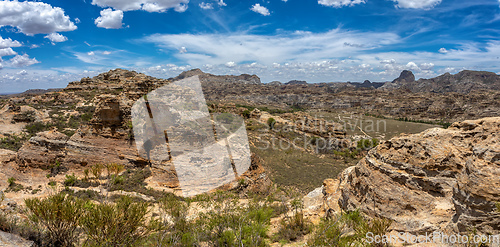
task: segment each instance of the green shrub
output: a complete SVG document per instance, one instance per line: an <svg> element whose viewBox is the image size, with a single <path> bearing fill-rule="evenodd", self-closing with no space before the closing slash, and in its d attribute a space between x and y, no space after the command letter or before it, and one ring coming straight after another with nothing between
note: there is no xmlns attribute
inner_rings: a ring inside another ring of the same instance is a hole
<svg viewBox="0 0 500 247"><path fill-rule="evenodd" d="M281 223L280 227L277 233L273 236L275 240L282 241L294 241L303 236L311 232L312 228L312 224L306 219L305 219L302 211L303 205L301 201L297 199L291 201L291 206L293 210L293 216L290 217L285 215L284 219L279 223Z"/></svg>
<svg viewBox="0 0 500 247"><path fill-rule="evenodd" d="M242 112L242 116L245 118L250 118L251 112L251 111L247 109Z"/></svg>
<svg viewBox="0 0 500 247"><path fill-rule="evenodd" d="M24 127L25 131L31 135L36 135L37 133L49 130L51 126L50 124L46 124L42 122L34 122L28 124Z"/></svg>
<svg viewBox="0 0 500 247"><path fill-rule="evenodd" d="M103 169L103 165L101 164L96 164L94 165L90 168L91 172L96 180L100 179Z"/></svg>
<svg viewBox="0 0 500 247"><path fill-rule="evenodd" d="M74 173L71 175L66 175L66 180L65 178L64 185L67 186L71 186L75 185L78 179L77 178L74 174Z"/></svg>
<svg viewBox="0 0 500 247"><path fill-rule="evenodd" d="M313 246L367 246L366 238L368 232L372 233L375 235L384 235L387 231L392 222L390 220L381 218L375 218L370 221L364 218L359 211L354 211L348 212L329 219L323 219L321 223L317 226L308 242L308 245ZM377 246L385 246L383 245L374 245Z"/></svg>
<svg viewBox="0 0 500 247"><path fill-rule="evenodd" d="M276 120L274 118L270 118L267 120L267 124L271 130L272 128L273 130L274 124L275 126Z"/></svg>
<svg viewBox="0 0 500 247"><path fill-rule="evenodd" d="M15 183L16 179L14 177L10 177L10 179L9 177L7 181L9 185L9 186L13 186Z"/></svg>
<svg viewBox="0 0 500 247"><path fill-rule="evenodd" d="M7 181L9 185L5 192L12 192L10 191L17 192L23 190L24 188L25 187L20 184L16 183L16 179L12 177L10 177Z"/></svg>
<svg viewBox="0 0 500 247"><path fill-rule="evenodd" d="M6 137L2 138L0 138L0 148L5 149L11 150L16 152L21 148L25 141L29 139L31 137L30 136L25 134L17 135L7 135L6 133Z"/></svg>
<svg viewBox="0 0 500 247"><path fill-rule="evenodd" d="M55 195L50 196L45 199L33 198L35 199L26 199L25 202L26 206L29 211L28 216L31 222L42 227L45 230L48 237L47 242L44 246L73 246L78 241L79 235L77 229L79 221L84 213L84 207L85 202L79 199L69 196L64 193L60 193Z"/></svg>
<svg viewBox="0 0 500 247"><path fill-rule="evenodd" d="M96 204L92 203L87 203L86 207L87 211L81 221L81 226L86 235L84 246L140 246L148 235L155 230L154 219L152 223L148 223L146 215L148 214L148 204L144 202L133 202L131 197L125 196L117 200L115 204L109 203Z"/></svg>
<svg viewBox="0 0 500 247"><path fill-rule="evenodd" d="M357 148L360 149L368 150L373 148L377 146L379 144L379 140L375 138L371 138L373 139L363 139L358 141L357 144Z"/></svg>

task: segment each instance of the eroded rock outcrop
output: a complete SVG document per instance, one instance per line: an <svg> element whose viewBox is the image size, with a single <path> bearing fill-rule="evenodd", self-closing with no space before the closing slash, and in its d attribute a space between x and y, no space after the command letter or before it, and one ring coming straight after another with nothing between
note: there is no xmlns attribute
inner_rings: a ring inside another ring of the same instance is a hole
<svg viewBox="0 0 500 247"><path fill-rule="evenodd" d="M437 231L466 233L475 229L484 234L498 234L500 230L500 214L495 205L500 199L500 117L454 123L449 129L433 128L421 133L396 137L379 145L355 166L347 169L335 180L325 180L323 188L323 201L321 207L323 212L343 210L353 210L357 208L371 216L385 217L394 221L391 227L394 230L415 233L421 233Z"/></svg>

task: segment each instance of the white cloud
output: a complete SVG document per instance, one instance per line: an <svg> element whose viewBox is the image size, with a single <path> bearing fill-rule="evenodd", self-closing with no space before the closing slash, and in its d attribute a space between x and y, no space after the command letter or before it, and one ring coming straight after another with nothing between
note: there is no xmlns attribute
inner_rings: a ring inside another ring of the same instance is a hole
<svg viewBox="0 0 500 247"><path fill-rule="evenodd" d="M365 3L365 1L363 0L318 0L318 3L321 5L338 8L345 6L353 6L357 4Z"/></svg>
<svg viewBox="0 0 500 247"><path fill-rule="evenodd" d="M213 9L213 7L212 3L207 3L203 2L199 4L199 7L206 10L211 9Z"/></svg>
<svg viewBox="0 0 500 247"><path fill-rule="evenodd" d="M101 16L96 19L95 22L96 26L99 27L107 29L118 29L122 28L123 24L122 22L123 18L123 11L119 10L114 11L110 8L101 11L100 14Z"/></svg>
<svg viewBox="0 0 500 247"><path fill-rule="evenodd" d="M319 60L341 59L375 49L401 42L401 38L397 34L387 33L343 31L338 29L322 33L300 32L281 33L274 35L254 35L242 33L216 34L170 34L162 35L158 34L149 36L140 41L154 43L167 52L174 52L173 56L193 66L201 66L207 64L224 64L228 61L239 63L251 61L265 64L280 63L290 61L296 61L309 62ZM189 47L189 53L179 54L179 47ZM356 47L344 46L345 42L360 45Z"/></svg>
<svg viewBox="0 0 500 247"><path fill-rule="evenodd" d="M435 7L436 5L440 4L442 0L391 0L397 3L396 7L403 8L422 9L431 9Z"/></svg>
<svg viewBox="0 0 500 247"><path fill-rule="evenodd" d="M52 41L53 42L64 42L68 40L67 37L64 36L58 33L52 33L44 37Z"/></svg>
<svg viewBox="0 0 500 247"><path fill-rule="evenodd" d="M189 0L125 0L92 0L92 4L105 8L106 7L111 7L117 10L125 11L142 10L149 12L164 12L169 9L173 9L178 12L183 12L187 9L187 5L189 2Z"/></svg>
<svg viewBox="0 0 500 247"><path fill-rule="evenodd" d="M41 45L33 44L30 46L30 50L31 49L39 48L40 46Z"/></svg>
<svg viewBox="0 0 500 247"><path fill-rule="evenodd" d="M75 23L79 24L77 23L81 23L81 20L79 18L76 18L74 19Z"/></svg>
<svg viewBox="0 0 500 247"><path fill-rule="evenodd" d="M96 54L92 51L91 51L86 54L89 56L93 56Z"/></svg>
<svg viewBox="0 0 500 247"><path fill-rule="evenodd" d="M179 50L179 53L183 54L181 53L187 53L187 49L185 47L181 47Z"/></svg>
<svg viewBox="0 0 500 247"><path fill-rule="evenodd" d="M227 4L223 1L225 0L219 0L218 3L218 5L222 7L223 6L227 6Z"/></svg>
<svg viewBox="0 0 500 247"><path fill-rule="evenodd" d="M56 32L71 31L77 29L76 25L71 21L69 17L65 15L64 10L58 7L53 7L47 3L27 1L19 2L21 1L7 1L0 1L0 26L9 26L16 27L21 32L28 35L40 34L41 33L47 34Z"/></svg>
<svg viewBox="0 0 500 247"><path fill-rule="evenodd" d="M237 64L235 62L229 61L231 62L227 62L225 65L230 68L235 67Z"/></svg>
<svg viewBox="0 0 500 247"><path fill-rule="evenodd" d="M113 52L109 51L103 51L102 54L105 55L109 55Z"/></svg>
<svg viewBox="0 0 500 247"><path fill-rule="evenodd" d="M19 42L10 38L2 39L4 38L0 37L0 49L8 48L13 47L19 47L23 45Z"/></svg>
<svg viewBox="0 0 500 247"><path fill-rule="evenodd" d="M270 14L269 10L265 7L260 5L260 4L256 3L258 4L256 4L252 6L251 10L264 16L269 16Z"/></svg>
<svg viewBox="0 0 500 247"><path fill-rule="evenodd" d="M409 62L406 66L407 69L410 70L417 70L417 71L421 69L413 62Z"/></svg>
<svg viewBox="0 0 500 247"><path fill-rule="evenodd" d="M423 70L432 70L434 68L434 64L432 63L421 63L419 67Z"/></svg>
<svg viewBox="0 0 500 247"><path fill-rule="evenodd" d="M443 48L440 48L439 51L439 53L443 53L444 54L448 53L447 49Z"/></svg>
<svg viewBox="0 0 500 247"><path fill-rule="evenodd" d="M9 60L10 66L15 67L23 67L30 66L37 63L41 63L34 58L31 59L27 54L23 54L25 55L17 55Z"/></svg>
<svg viewBox="0 0 500 247"><path fill-rule="evenodd" d="M23 76L27 75L29 73L25 70L22 70L20 71L16 74Z"/></svg>
<svg viewBox="0 0 500 247"><path fill-rule="evenodd" d="M17 54L17 52L16 52L10 48L2 48L4 49L0 49L0 59L1 61L1 57L8 56L18 55Z"/></svg>

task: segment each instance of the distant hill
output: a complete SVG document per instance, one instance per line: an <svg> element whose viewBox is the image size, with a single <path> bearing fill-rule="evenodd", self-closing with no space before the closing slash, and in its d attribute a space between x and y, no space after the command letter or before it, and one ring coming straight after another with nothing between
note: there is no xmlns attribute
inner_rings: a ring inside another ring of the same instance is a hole
<svg viewBox="0 0 500 247"><path fill-rule="evenodd" d="M467 93L476 90L500 90L500 76L492 72L464 70L454 75L447 73L431 79L419 79L417 82L412 72L406 70L401 73L400 77L396 78L394 81L385 83L382 87L384 89L394 89L399 88L408 90L415 93L418 92L425 92L444 93L448 92Z"/></svg>

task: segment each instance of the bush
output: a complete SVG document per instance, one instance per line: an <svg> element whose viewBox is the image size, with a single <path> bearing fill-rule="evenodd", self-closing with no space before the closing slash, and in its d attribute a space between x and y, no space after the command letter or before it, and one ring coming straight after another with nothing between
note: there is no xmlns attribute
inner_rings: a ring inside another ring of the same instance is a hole
<svg viewBox="0 0 500 247"><path fill-rule="evenodd" d="M267 121L267 125L268 125L270 129L273 129L274 125L276 122L277 121L273 118L269 118Z"/></svg>
<svg viewBox="0 0 500 247"><path fill-rule="evenodd" d="M40 132L46 131L50 129L51 125L49 124L45 124L42 122L35 122L28 124L24 127L26 132L33 136Z"/></svg>
<svg viewBox="0 0 500 247"><path fill-rule="evenodd" d="M6 137L2 138L0 138L0 148L5 149L11 150L16 152L21 148L25 141L29 139L31 137L30 136L25 134L17 135L7 135L6 133Z"/></svg>
<svg viewBox="0 0 500 247"><path fill-rule="evenodd" d="M7 181L9 185L9 186L13 186L16 180L14 177L10 177L10 179L9 177Z"/></svg>
<svg viewBox="0 0 500 247"><path fill-rule="evenodd" d="M78 241L79 235L77 229L80 218L84 215L84 208L83 206L85 202L76 198L69 196L63 193L59 193L42 200L38 198L24 200L29 212L28 216L30 221L46 230L47 236L47 243L43 246L73 246Z"/></svg>
<svg viewBox="0 0 500 247"><path fill-rule="evenodd" d="M375 147L379 144L379 140L375 138L371 138L373 139L363 139L358 141L357 144L357 149L362 149L367 150L371 149Z"/></svg>
<svg viewBox="0 0 500 247"><path fill-rule="evenodd" d="M312 236L308 241L308 245L315 246L366 246L366 235L369 231L375 235L384 235L387 231L392 222L390 220L379 218L375 218L369 221L362 216L358 210L345 213L343 213L335 218L325 219L317 226ZM385 246L380 244L374 246Z"/></svg>
<svg viewBox="0 0 500 247"><path fill-rule="evenodd" d="M89 203L86 205L87 211L81 221L81 225L86 235L84 246L141 246L141 244L150 233L155 230L154 221L148 224L146 216L148 213L148 204L144 202L133 202L131 197L125 196L118 200L115 204L108 203L98 204Z"/></svg>
<svg viewBox="0 0 500 247"><path fill-rule="evenodd" d="M67 186L71 186L75 185L78 179L77 178L74 174L70 175L66 175L66 180L65 178L64 185Z"/></svg>
<svg viewBox="0 0 500 247"><path fill-rule="evenodd" d="M281 225L278 231L274 236L275 241L276 240L293 241L311 232L312 226L310 222L306 219L304 217L302 210L303 205L301 201L297 199L295 199L291 202L291 206L294 212L293 217L285 216L281 222Z"/></svg>

